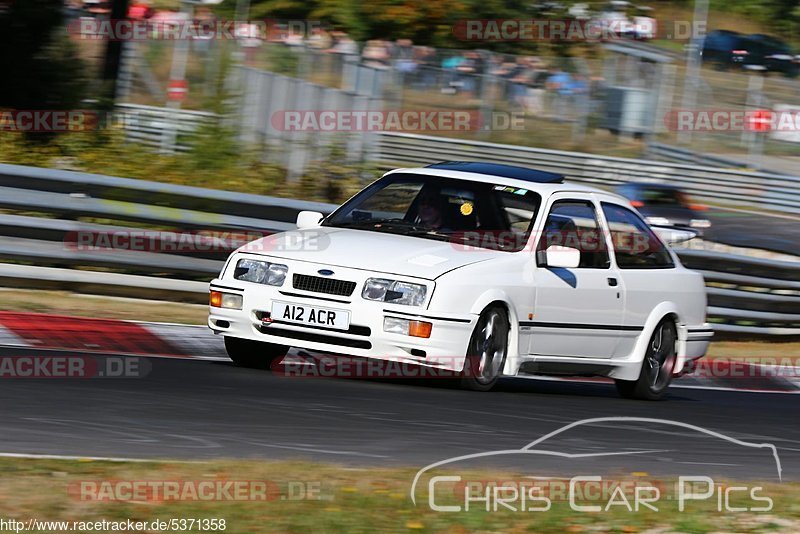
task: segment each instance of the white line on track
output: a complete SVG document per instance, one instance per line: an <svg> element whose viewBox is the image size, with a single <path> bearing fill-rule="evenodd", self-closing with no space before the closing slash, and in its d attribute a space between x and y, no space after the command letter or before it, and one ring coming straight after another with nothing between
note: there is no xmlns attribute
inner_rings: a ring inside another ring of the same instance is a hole
<svg viewBox="0 0 800 534"><path fill-rule="evenodd" d="M80 456L46 454L18 453L0 452L0 458L40 459L65 460L90 461L125 462L150 463L206 463L208 462L197 461L175 460L153 459L116 457Z"/></svg>

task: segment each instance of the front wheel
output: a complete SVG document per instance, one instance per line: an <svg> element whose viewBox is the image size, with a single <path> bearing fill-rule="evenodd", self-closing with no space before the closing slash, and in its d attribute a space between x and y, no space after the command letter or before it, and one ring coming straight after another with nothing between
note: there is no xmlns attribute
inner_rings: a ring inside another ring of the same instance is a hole
<svg viewBox="0 0 800 534"><path fill-rule="evenodd" d="M464 369L460 382L463 388L478 391L488 391L493 387L500 377L508 351L510 326L506 311L502 308L498 306L486 309L480 316L469 342Z"/></svg>
<svg viewBox="0 0 800 534"><path fill-rule="evenodd" d="M224 339L226 350L230 358L237 366L258 369L270 369L274 363L276 363L285 356L289 348L288 346L250 340L226 336Z"/></svg>
<svg viewBox="0 0 800 534"><path fill-rule="evenodd" d="M623 397L647 400L662 400L666 395L667 389L671 381L677 357L676 347L677 335L675 324L670 319L664 319L656 328L650 340L647 351L641 369L639 378L635 381L619 380L615 381L618 391Z"/></svg>

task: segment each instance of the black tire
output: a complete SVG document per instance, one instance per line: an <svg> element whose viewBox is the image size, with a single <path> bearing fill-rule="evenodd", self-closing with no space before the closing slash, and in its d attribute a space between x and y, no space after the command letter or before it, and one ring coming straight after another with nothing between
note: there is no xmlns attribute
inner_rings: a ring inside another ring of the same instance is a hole
<svg viewBox="0 0 800 534"><path fill-rule="evenodd" d="M493 306L483 311L480 316L469 342L464 369L460 381L461 388L477 391L489 391L496 383L501 375L508 351L510 326L506 311L501 306Z"/></svg>
<svg viewBox="0 0 800 534"><path fill-rule="evenodd" d="M665 319L659 323L650 339L645 357L642 363L639 377L636 381L618 380L614 381L618 391L623 397L644 400L661 400L666 396L671 380L677 357L676 347L677 337L677 330L673 320Z"/></svg>
<svg viewBox="0 0 800 534"><path fill-rule="evenodd" d="M256 369L271 369L273 364L277 364L286 354L289 348L288 346L262 342L226 336L224 339L226 350L230 358L237 366Z"/></svg>

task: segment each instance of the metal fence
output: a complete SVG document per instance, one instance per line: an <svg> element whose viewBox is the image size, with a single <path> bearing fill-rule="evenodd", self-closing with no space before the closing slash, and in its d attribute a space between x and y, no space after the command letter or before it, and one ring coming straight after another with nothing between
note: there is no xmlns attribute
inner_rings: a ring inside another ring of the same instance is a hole
<svg viewBox="0 0 800 534"><path fill-rule="evenodd" d="M324 159L335 143L343 146L348 161L359 162L368 159L375 137L374 133L360 131L335 133L308 131L295 131L286 127L284 118L290 113L311 110L344 111L367 111L380 109L380 101L368 95L327 87L299 79L261 70L242 67L241 71L243 91L239 110L238 123L240 140L247 145L259 147L265 158L276 162L286 168L289 179L301 176L311 161Z"/></svg>
<svg viewBox="0 0 800 534"><path fill-rule="evenodd" d="M269 233L293 228L297 213L302 209L330 213L334 205L173 185L83 173L0 164L0 208L20 212L0 215L0 260L0 277L5 285L16 287L59 288L107 294L197 302L206 301L207 281L217 274L229 250L222 248L194 255L175 250L119 250L111 244L84 250L71 246L70 233L81 232L110 234L167 231L173 236L193 238L199 231L246 232ZM679 254L686 265L703 273L707 281L710 319L720 331L743 334L783 336L800 334L800 263L777 262L705 251L681 250Z"/></svg>
<svg viewBox="0 0 800 534"><path fill-rule="evenodd" d="M137 142L165 152L171 152L175 151L184 152L190 149L193 135L203 126L214 123L220 119L218 115L208 112L185 110L133 104L117 104L115 108L115 121L122 125L127 140Z"/></svg>
<svg viewBox="0 0 800 534"><path fill-rule="evenodd" d="M253 139L254 130L269 128L269 120L250 111L286 101L295 109L321 108L326 103L318 95L340 93L375 99L370 108L480 111L486 118L494 112L523 114L523 131L478 129L467 133L472 139L555 148L589 147L594 152L613 153L631 148L630 136L640 136L722 158L735 154L748 157L752 167L770 168L770 163L762 161L765 154L778 156L791 153L800 141L796 129L767 135L734 128L676 132L670 112L682 109L736 113L755 109L800 110L799 80L738 70L721 72L708 64L701 70L696 84L688 83L683 53L627 41L607 43L591 58L543 56L519 56L481 51L402 46L398 43L361 43L345 54L314 48L309 42L290 46L276 42L263 42L250 48L237 41L195 40L190 45L186 108L202 109L210 100L243 95L238 113L243 117L243 138ZM166 66L175 50L173 42L145 41L127 45L123 100L159 106L166 102L169 71ZM263 144L265 157L284 163L293 177L302 172L305 162L319 154L320 140L330 140L325 136L281 136L263 131L280 144ZM242 75L238 66L229 70L225 65L235 49L246 69L293 80L284 93L263 91L264 76ZM559 89L547 81L558 70L568 73L569 82ZM361 111L365 107L342 96L338 105ZM355 155L366 142L352 139L347 150ZM382 60L367 52L378 47ZM160 121L165 126L182 127L169 121ZM151 124L159 124L159 120L142 119ZM143 140L157 134L148 131ZM90 47L90 40L79 44ZM226 94L218 93L222 85Z"/></svg>

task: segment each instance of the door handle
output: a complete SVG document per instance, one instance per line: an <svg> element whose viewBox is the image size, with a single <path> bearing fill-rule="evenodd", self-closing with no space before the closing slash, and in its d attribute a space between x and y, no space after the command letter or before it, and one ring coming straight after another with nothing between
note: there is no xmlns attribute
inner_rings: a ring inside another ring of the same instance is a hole
<svg viewBox="0 0 800 534"><path fill-rule="evenodd" d="M611 277L607 278L607 279L609 286L616 287L618 284L618 282L616 278Z"/></svg>

